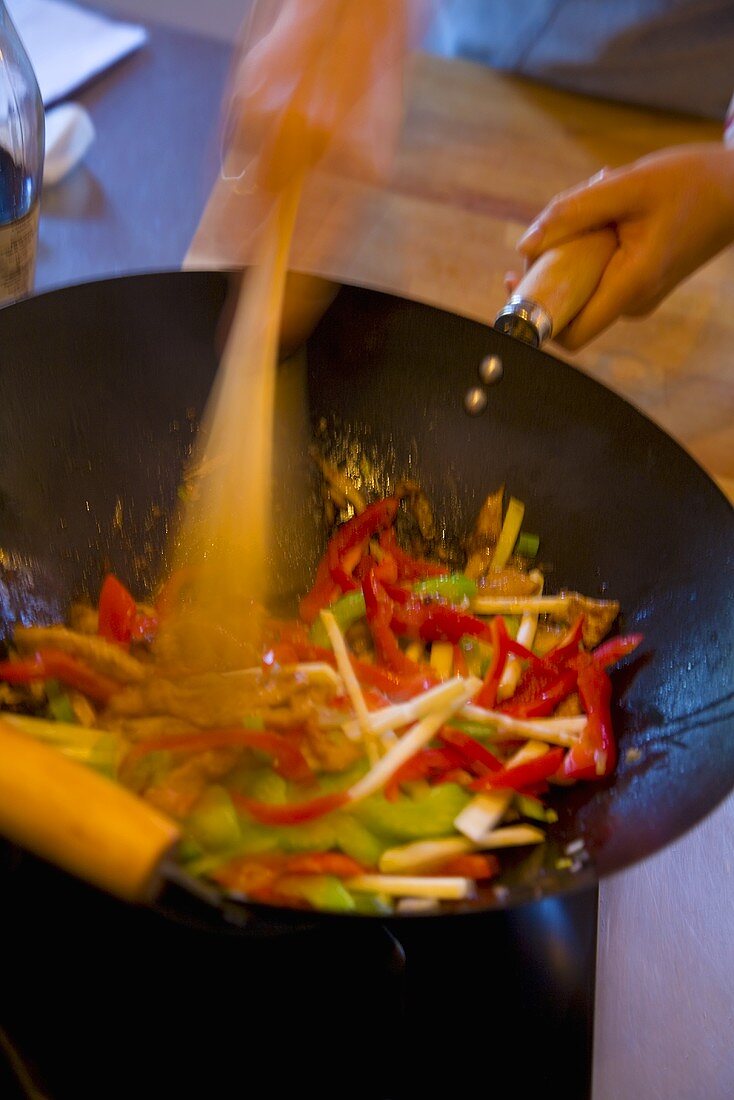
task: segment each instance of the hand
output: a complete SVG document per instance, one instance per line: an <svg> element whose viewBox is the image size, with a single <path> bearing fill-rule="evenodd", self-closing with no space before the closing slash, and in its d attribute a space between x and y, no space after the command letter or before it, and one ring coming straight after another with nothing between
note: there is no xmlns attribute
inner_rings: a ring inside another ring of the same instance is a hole
<svg viewBox="0 0 734 1100"><path fill-rule="evenodd" d="M289 0L257 0L232 73L227 147L234 151L238 171L244 169L246 185L276 192L296 175L314 166L329 149L339 169L381 179L389 166L402 117L403 61L414 39L418 20L428 9L426 0Z"/></svg>
<svg viewBox="0 0 734 1100"><path fill-rule="evenodd" d="M588 182L557 195L534 221L517 245L529 265L546 250L589 230L612 225L618 237L618 246L591 297L558 340L571 351L582 347L621 316L640 316L649 313L684 279L734 240L734 150L714 142L670 148L650 155L620 169L602 171ZM512 286L512 274L505 285Z"/></svg>

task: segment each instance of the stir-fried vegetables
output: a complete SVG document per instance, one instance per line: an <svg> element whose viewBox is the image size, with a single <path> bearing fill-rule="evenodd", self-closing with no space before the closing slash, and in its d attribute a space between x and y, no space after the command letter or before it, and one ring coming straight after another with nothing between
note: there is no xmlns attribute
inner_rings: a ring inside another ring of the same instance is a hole
<svg viewBox="0 0 734 1100"><path fill-rule="evenodd" d="M97 606L70 617L75 629L63 624L18 629L6 660L0 662L4 709L20 731L45 740L73 758L110 774L180 822L184 836L179 855L191 873L209 878L226 890L269 904L382 914L467 897L502 873L503 848L541 845L553 820L553 785L597 781L613 774L618 753L611 718L611 669L640 645L641 635L609 636L619 604L570 592L549 594L537 558L539 536L522 530L526 506L513 497L503 509L503 489L490 495L465 546L465 561L431 555L429 541L436 529L427 499L412 482L397 495L368 502L329 463L323 468L353 516L336 526L294 620L275 620L262 613L261 663L242 669L217 664L223 642L212 623L202 630L187 604L187 577L169 577L153 607L140 603L115 575L105 577ZM418 523L420 542L409 547L399 523L410 508ZM192 669L188 656L197 643L204 654ZM183 643L171 624L193 631Z"/></svg>

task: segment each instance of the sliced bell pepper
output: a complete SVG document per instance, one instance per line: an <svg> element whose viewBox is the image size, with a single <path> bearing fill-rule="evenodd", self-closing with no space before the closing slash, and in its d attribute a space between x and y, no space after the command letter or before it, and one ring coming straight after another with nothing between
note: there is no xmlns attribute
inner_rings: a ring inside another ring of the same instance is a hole
<svg viewBox="0 0 734 1100"><path fill-rule="evenodd" d="M137 605L129 590L111 573L106 576L101 588L98 604L98 634L106 640L115 643L126 645L130 642L137 613Z"/></svg>
<svg viewBox="0 0 734 1100"><path fill-rule="evenodd" d="M396 498L387 497L377 501L370 505L362 512L340 526L327 544L326 558L331 578L344 592L358 588L358 584L345 568L344 560L347 552L367 540L393 523L400 503Z"/></svg>
<svg viewBox="0 0 734 1100"><path fill-rule="evenodd" d="M293 803L277 804L262 802L245 796L234 791L229 791L236 808L244 811L263 824L278 825L297 824L323 816L345 805L349 800L347 793L342 791L334 792L311 799Z"/></svg>
<svg viewBox="0 0 734 1100"><path fill-rule="evenodd" d="M196 753L228 747L244 747L264 752L273 757L275 770L285 778L297 782L307 782L313 780L313 773L299 747L290 739L281 734L266 730L262 731L236 727L158 736L137 742L129 751L126 758L126 764L131 764L150 752L163 750Z"/></svg>
<svg viewBox="0 0 734 1100"><path fill-rule="evenodd" d="M477 593L477 585L475 581L462 573L452 573L446 576L441 576L424 579L412 585L412 592L422 598L427 597L439 597L453 604L459 604L463 601L472 599Z"/></svg>
<svg viewBox="0 0 734 1100"><path fill-rule="evenodd" d="M610 638L598 646L591 652L596 663L607 670L637 648L641 643L644 636L638 633Z"/></svg>
<svg viewBox="0 0 734 1100"><path fill-rule="evenodd" d="M391 627L394 605L383 586L377 580L374 570L370 570L364 578L362 584L367 620L379 660L399 674L415 674L418 670L418 665L403 652Z"/></svg>
<svg viewBox="0 0 734 1100"><path fill-rule="evenodd" d="M49 679L55 679L87 696L96 702L105 705L116 692L121 690L122 685L109 677L95 671L81 661L60 650L52 649L43 649L36 652L33 657L14 661L8 660L0 662L0 680L17 684Z"/></svg>
<svg viewBox="0 0 734 1100"><path fill-rule="evenodd" d="M552 714L556 707L576 689L577 681L577 672L569 666L559 671L551 666L539 670L533 670L533 674L523 682L522 678L517 690L511 698L499 704L498 709L502 712L517 718L532 718L545 717Z"/></svg>
<svg viewBox="0 0 734 1100"><path fill-rule="evenodd" d="M491 620L490 627L490 638L492 649L492 656L484 678L483 684L474 701L478 706L488 709L493 709L496 704L498 689L507 658L509 638L504 621L500 615Z"/></svg>
<svg viewBox="0 0 734 1100"><path fill-rule="evenodd" d="M438 875L458 876L472 879L476 881L483 881L496 877L500 870L500 864L496 856L490 853L467 853L450 858L433 872Z"/></svg>
<svg viewBox="0 0 734 1100"><path fill-rule="evenodd" d="M397 576L399 580L419 580L427 578L444 576L450 574L450 568L446 565L412 557L400 547L394 527L390 526L381 532L379 540L381 548L393 558L397 566Z"/></svg>
<svg viewBox="0 0 734 1100"><path fill-rule="evenodd" d="M355 859L340 852L326 851L328 852L308 852L290 856L286 859L284 868L287 873L309 875L326 874L341 878L345 878L364 873L366 868Z"/></svg>
<svg viewBox="0 0 734 1100"><path fill-rule="evenodd" d="M580 741L569 750L564 761L563 772L568 779L596 779L609 775L616 768L617 751L611 716L611 681L607 672L592 658L578 673L578 691L587 719Z"/></svg>
<svg viewBox="0 0 734 1100"><path fill-rule="evenodd" d="M447 773L463 767L464 759L461 753L449 745L444 748L426 748L419 751L395 771L385 786L384 793L386 800L393 802L399 797L401 784L424 780L436 780Z"/></svg>
<svg viewBox="0 0 734 1100"><path fill-rule="evenodd" d="M457 750L465 767L475 775L482 775L489 771L501 771L503 766L500 760L475 738L460 730L446 725L439 732L439 738L446 744Z"/></svg>
<svg viewBox="0 0 734 1100"><path fill-rule="evenodd" d="M522 764L489 773L473 781L470 785L471 789L477 791L486 791L509 788L518 791L523 791L528 788L534 788L556 772L563 762L564 750L560 747L554 749L535 759Z"/></svg>
<svg viewBox="0 0 734 1100"><path fill-rule="evenodd" d="M429 666L416 666L416 672L401 674L386 668L351 657L351 663L359 682L373 687L394 701L409 699L435 685L438 681L436 676Z"/></svg>

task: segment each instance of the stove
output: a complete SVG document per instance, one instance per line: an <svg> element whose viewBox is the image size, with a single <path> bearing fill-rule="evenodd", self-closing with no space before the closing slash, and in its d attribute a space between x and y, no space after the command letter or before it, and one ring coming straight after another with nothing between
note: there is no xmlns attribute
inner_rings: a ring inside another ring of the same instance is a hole
<svg viewBox="0 0 734 1100"><path fill-rule="evenodd" d="M590 1090L598 895L596 888L532 903L507 912L389 922L341 921L315 924L286 935L253 938L234 928L226 932L178 921L155 910L125 906L26 855L15 851L2 909L3 975L0 985L0 1096L5 1100L125 1100L140 1098L282 1095L293 1088L323 1098L350 1096L381 1100L456 1094L468 1088L490 1094L497 1083L510 1082L514 1095L531 1096L538 1088L562 1090L565 1100L588 1100Z"/></svg>

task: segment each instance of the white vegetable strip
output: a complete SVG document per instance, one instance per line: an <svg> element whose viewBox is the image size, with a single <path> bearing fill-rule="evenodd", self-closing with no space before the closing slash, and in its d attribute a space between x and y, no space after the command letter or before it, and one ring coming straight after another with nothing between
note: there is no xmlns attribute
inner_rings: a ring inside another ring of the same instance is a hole
<svg viewBox="0 0 734 1100"><path fill-rule="evenodd" d="M333 648L335 658L345 686L355 710L369 760L372 765L379 759L378 743L369 721L369 713L365 700L353 669L344 638L332 612L323 609L320 614Z"/></svg>
<svg viewBox="0 0 734 1100"><path fill-rule="evenodd" d="M473 842L465 837L454 836L414 842L384 851L379 861L379 870L384 873L418 873L428 871L440 866L450 858L477 850Z"/></svg>
<svg viewBox="0 0 734 1100"><path fill-rule="evenodd" d="M490 740L500 740L515 739L518 733L539 741L545 741L567 747L573 746L578 740L587 723L586 715L539 719L523 719L508 715L502 712L482 708L470 703L461 710L460 717L494 728L499 732L495 735L488 734ZM377 711L371 717L371 721L382 712Z"/></svg>
<svg viewBox="0 0 734 1100"><path fill-rule="evenodd" d="M511 697L514 693L522 672L522 660L517 655L509 654L498 686L497 699L501 700ZM517 634L517 641L527 649L531 649L535 638L538 622L538 614L534 612L524 612ZM544 578L541 572L537 570L533 570L528 574L538 587L538 593L542 594Z"/></svg>
<svg viewBox="0 0 734 1100"><path fill-rule="evenodd" d="M513 797L513 791L509 789L499 789L477 795L459 814L454 821L454 827L477 844L482 843L492 832L502 819ZM508 760L506 767L512 767L530 761L548 752L548 746L542 742L528 741Z"/></svg>
<svg viewBox="0 0 734 1100"><path fill-rule="evenodd" d="M344 885L348 890L358 892L380 892L393 896L432 898L451 900L459 900L476 896L476 887L474 881L467 878L455 876L422 876L365 874L344 880Z"/></svg>
<svg viewBox="0 0 734 1100"><path fill-rule="evenodd" d="M348 792L351 801L355 801L366 797L381 789L399 767L430 741L445 722L472 696L480 689L481 681L477 678L462 679L457 678L460 689L455 699L447 704L445 703L412 726L388 752Z"/></svg>
<svg viewBox="0 0 734 1100"><path fill-rule="evenodd" d="M516 739L518 734L567 747L576 743L587 722L586 716L574 716L540 719L527 719L519 718L497 711L481 708L472 703L467 703L460 711L458 717L491 727L497 732L487 732L488 739L497 741ZM378 736L389 730L398 729L415 721L431 710L434 704L434 694L443 691L450 685L456 685L459 681L453 679L404 704L395 704L369 713L370 729ZM351 740L361 740L360 726L356 721L351 720L342 726Z"/></svg>
<svg viewBox="0 0 734 1100"><path fill-rule="evenodd" d="M471 610L476 614L482 615L505 614L522 614L526 612L532 612L542 614L554 614L562 615L565 611L569 601L568 597L556 596L526 596L510 597L488 596L476 596L470 603Z"/></svg>
<svg viewBox="0 0 734 1100"><path fill-rule="evenodd" d="M437 838L432 840L418 841L386 850L379 859L379 870L384 873L425 873L439 867L451 858L468 853L474 853L492 849L540 843L545 840L545 833L537 827L525 824L517 824L495 829L487 833L479 845L466 836Z"/></svg>
<svg viewBox="0 0 734 1100"><path fill-rule="evenodd" d="M537 827L527 824L519 824L505 826L492 830L485 835L477 847L481 849L489 849L520 846L543 842L546 838L544 831Z"/></svg>
<svg viewBox="0 0 734 1100"><path fill-rule="evenodd" d="M394 704L369 713L368 719L372 732L378 735L388 730L399 728L412 724L442 704L447 704L459 697L462 691L463 680L458 676L423 693L404 703ZM360 738L358 722L350 721L343 726L346 733L353 741Z"/></svg>

